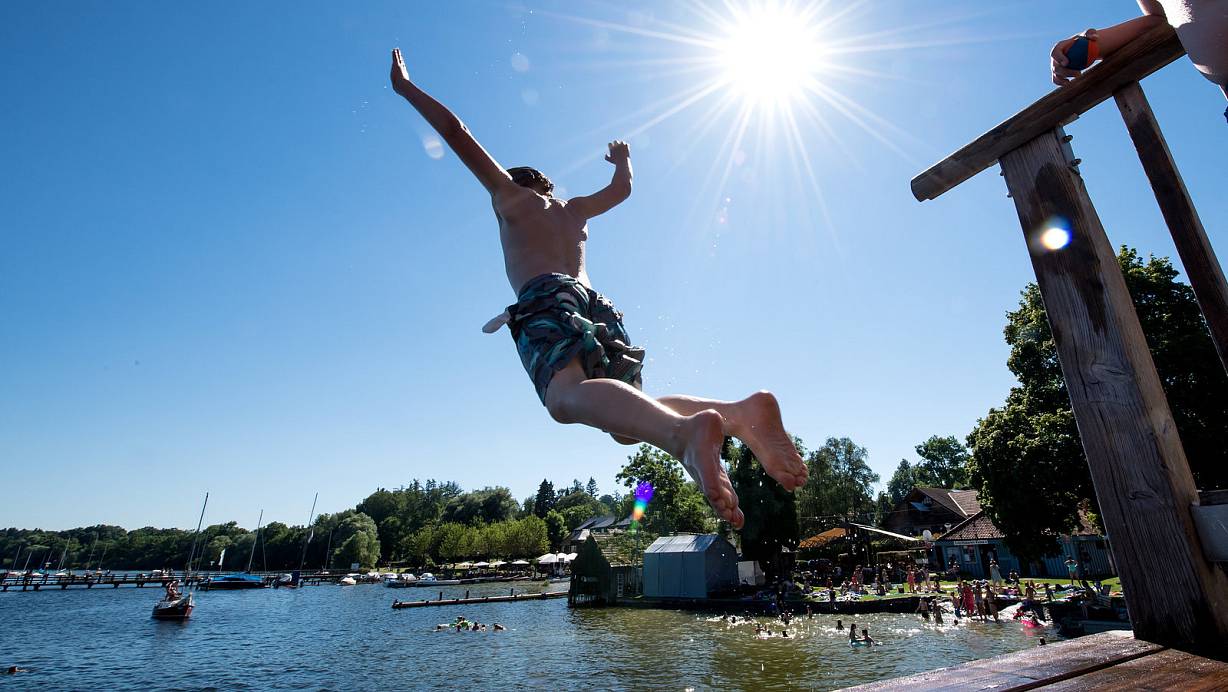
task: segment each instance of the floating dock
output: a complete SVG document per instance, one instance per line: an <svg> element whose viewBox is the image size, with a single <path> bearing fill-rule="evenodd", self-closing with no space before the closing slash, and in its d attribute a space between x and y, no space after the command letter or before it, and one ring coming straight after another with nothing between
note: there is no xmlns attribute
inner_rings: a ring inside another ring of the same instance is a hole
<svg viewBox="0 0 1228 692"><path fill-rule="evenodd" d="M512 594L504 596L493 596L466 598L403 601L397 600L393 602L392 608L397 609L436 606L450 606L500 602L514 602L530 600L542 600L556 598L563 598L568 595L568 591L550 591L552 592Z"/></svg>

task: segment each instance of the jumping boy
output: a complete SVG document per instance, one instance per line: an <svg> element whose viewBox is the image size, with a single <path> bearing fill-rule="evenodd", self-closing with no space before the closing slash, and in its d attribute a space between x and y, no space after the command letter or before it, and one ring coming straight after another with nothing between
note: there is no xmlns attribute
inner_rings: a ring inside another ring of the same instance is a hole
<svg viewBox="0 0 1228 692"><path fill-rule="evenodd" d="M535 169L525 167L505 169L490 156L455 115L411 81L399 49L392 50L391 80L394 91L415 107L488 191L499 226L507 276L518 301L483 329L489 333L508 323L521 359L547 412L560 424L581 423L608 432L623 445L647 442L678 458L721 518L739 529L745 520L719 455L725 436L735 436L745 442L770 476L791 492L807 480L807 469L782 423L778 403L772 394L763 390L734 403L679 395L652 398L641 391L642 350L631 346L619 313L607 299L592 289L584 266L588 220L609 210L629 197L633 179L627 143L611 142L606 160L616 167L610 184L595 193L565 200L554 197L552 181Z"/></svg>

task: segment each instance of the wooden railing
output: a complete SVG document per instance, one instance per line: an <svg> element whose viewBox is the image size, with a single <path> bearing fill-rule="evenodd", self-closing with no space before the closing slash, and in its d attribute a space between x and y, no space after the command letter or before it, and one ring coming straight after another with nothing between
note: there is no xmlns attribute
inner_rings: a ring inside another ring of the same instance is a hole
<svg viewBox="0 0 1228 692"><path fill-rule="evenodd" d="M1067 85L1050 93L914 178L911 189L918 200L934 199L998 161L1013 200L1042 295L1088 463L1137 636L1163 645L1224 652L1228 642L1228 576L1205 556L1195 525L1194 515L1203 510L1178 433L1115 254L1084 185L1069 139L1061 127L1112 96L1126 123L1223 362L1228 371L1228 284L1138 81L1185 54L1173 30L1165 24L1149 31ZM1039 240L1053 224L1065 225L1071 234L1069 244L1053 250Z"/></svg>

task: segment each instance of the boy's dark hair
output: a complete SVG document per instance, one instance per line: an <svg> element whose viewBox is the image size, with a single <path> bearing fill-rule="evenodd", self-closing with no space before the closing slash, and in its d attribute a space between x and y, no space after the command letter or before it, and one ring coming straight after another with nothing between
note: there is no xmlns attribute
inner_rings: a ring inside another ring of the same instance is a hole
<svg viewBox="0 0 1228 692"><path fill-rule="evenodd" d="M507 169L507 173L511 176L513 182L524 187L531 187L535 184L539 184L543 185L546 192L552 192L554 188L552 181L538 170L530 167L514 167Z"/></svg>

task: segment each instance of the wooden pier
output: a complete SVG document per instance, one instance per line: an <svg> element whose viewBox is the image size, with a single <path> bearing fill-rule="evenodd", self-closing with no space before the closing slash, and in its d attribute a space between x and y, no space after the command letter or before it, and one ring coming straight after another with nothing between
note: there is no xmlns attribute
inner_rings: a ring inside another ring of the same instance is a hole
<svg viewBox="0 0 1228 692"><path fill-rule="evenodd" d="M1228 689L1228 664L1135 639L1129 632L1113 631L1033 648L1023 651L895 679L848 688L848 692L881 692L891 690L989 690L1004 692L1038 689L1051 690L1091 690L1176 689L1187 691Z"/></svg>
<svg viewBox="0 0 1228 692"><path fill-rule="evenodd" d="M393 602L392 608L396 609L441 606L471 605L485 603L508 602L515 602L533 600L542 600L567 597L568 591L551 591L553 592L511 594L504 596L492 596L468 598L403 601L397 600Z"/></svg>
<svg viewBox="0 0 1228 692"><path fill-rule="evenodd" d="M91 589L95 587L104 588L108 587L133 586L140 588L147 586L163 587L172 580L185 581L181 575L124 575L100 576L84 575L60 576L39 574L29 577L8 577L0 580L0 591L40 591L46 589L52 590L56 589L65 590L71 587ZM198 575L193 575L188 582L194 584L203 579Z"/></svg>

